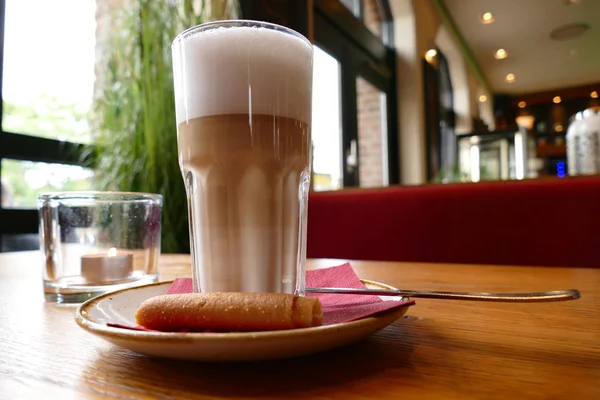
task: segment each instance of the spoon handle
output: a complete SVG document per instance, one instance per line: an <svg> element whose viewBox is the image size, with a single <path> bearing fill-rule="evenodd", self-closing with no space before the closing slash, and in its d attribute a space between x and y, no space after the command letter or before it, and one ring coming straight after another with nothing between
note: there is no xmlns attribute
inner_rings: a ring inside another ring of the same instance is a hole
<svg viewBox="0 0 600 400"><path fill-rule="evenodd" d="M547 302L575 300L580 298L580 292L574 289L554 291L526 293L488 293L466 292L429 291L419 290L406 290L398 289L394 290L376 289L338 288L305 288L307 293L353 294L366 295L391 296L397 296L417 298L443 299L450 300L492 301L495 302Z"/></svg>

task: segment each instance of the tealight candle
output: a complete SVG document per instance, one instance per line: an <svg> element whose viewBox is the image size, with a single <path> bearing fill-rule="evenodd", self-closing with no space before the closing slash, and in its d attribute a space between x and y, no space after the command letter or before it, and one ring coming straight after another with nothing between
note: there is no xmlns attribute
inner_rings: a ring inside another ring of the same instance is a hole
<svg viewBox="0 0 600 400"><path fill-rule="evenodd" d="M89 282L101 282L118 280L126 278L133 272L133 254L129 253L119 254L116 248L112 248L105 254L95 254L85 255L81 257L81 274L84 279Z"/></svg>

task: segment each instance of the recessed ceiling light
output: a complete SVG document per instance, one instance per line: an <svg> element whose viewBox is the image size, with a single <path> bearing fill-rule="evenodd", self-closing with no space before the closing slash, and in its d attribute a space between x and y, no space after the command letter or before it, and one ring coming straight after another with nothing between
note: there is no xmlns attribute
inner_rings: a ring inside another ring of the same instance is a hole
<svg viewBox="0 0 600 400"><path fill-rule="evenodd" d="M598 92L596 91L592 91L590 95L591 98L597 99L598 97Z"/></svg>
<svg viewBox="0 0 600 400"><path fill-rule="evenodd" d="M479 97L479 101L482 102L482 103L487 101L487 96L485 95L480 95Z"/></svg>
<svg viewBox="0 0 600 400"><path fill-rule="evenodd" d="M497 59L503 59L507 57L508 55L507 51L504 49L501 48L495 51L494 57Z"/></svg>
<svg viewBox="0 0 600 400"><path fill-rule="evenodd" d="M557 104L561 103L561 97L559 96L555 96L553 99L553 103Z"/></svg>
<svg viewBox="0 0 600 400"><path fill-rule="evenodd" d="M510 73L506 75L506 81L510 83L514 82L515 80L515 75L512 73Z"/></svg>
<svg viewBox="0 0 600 400"><path fill-rule="evenodd" d="M435 57L437 54L437 53L436 49L429 49L426 53L426 57L431 58Z"/></svg>
<svg viewBox="0 0 600 400"><path fill-rule="evenodd" d="M486 12L480 15L480 21L484 24L489 24L493 22L494 20L493 14L490 12Z"/></svg>
<svg viewBox="0 0 600 400"><path fill-rule="evenodd" d="M525 108L527 104L525 101L521 101L518 103L518 107L521 108Z"/></svg>

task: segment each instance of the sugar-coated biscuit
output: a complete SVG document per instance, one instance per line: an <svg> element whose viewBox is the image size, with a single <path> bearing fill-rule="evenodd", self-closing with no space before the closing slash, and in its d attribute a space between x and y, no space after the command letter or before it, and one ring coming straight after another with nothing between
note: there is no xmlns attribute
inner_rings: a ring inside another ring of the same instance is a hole
<svg viewBox="0 0 600 400"><path fill-rule="evenodd" d="M318 299L313 297L303 297L291 294L265 293L214 292L210 293L194 293L161 295L148 299L141 304L135 315L136 321L139 325L148 329L163 331L178 331L182 330L199 331L259 331L280 330L311 327L323 325L323 317L322 308Z"/></svg>

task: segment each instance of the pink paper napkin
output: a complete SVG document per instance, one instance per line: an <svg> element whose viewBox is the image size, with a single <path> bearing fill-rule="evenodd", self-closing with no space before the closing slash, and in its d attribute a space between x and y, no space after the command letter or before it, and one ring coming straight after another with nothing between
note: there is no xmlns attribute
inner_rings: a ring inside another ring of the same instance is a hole
<svg viewBox="0 0 600 400"><path fill-rule="evenodd" d="M331 294L311 293L306 296L318 297L323 307L324 325L353 321L368 317L383 311L413 305L415 301L400 301L396 300L384 301L378 296L349 294ZM351 264L347 263L339 266L322 269L307 271L306 280L307 287L329 287L352 288L361 288L365 287L352 268ZM166 294L192 293L192 278L177 278L168 290ZM145 330L145 328L125 326L117 324L108 324L109 326L139 330Z"/></svg>
<svg viewBox="0 0 600 400"><path fill-rule="evenodd" d="M353 321L373 315L383 311L406 306L413 305L415 301L400 301L396 300L384 301L378 296L350 294L332 294L312 293L308 295L319 298L323 308L324 318L324 325ZM365 288L365 286L356 274L349 263L338 266L322 269L307 271L306 280L307 287L329 287L352 288Z"/></svg>

